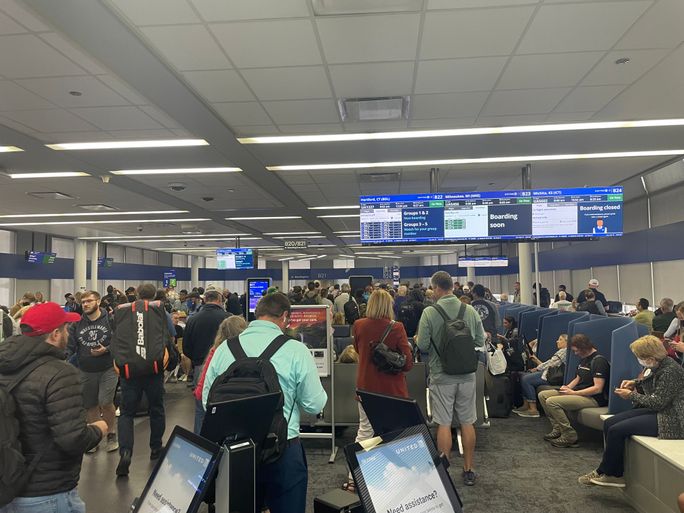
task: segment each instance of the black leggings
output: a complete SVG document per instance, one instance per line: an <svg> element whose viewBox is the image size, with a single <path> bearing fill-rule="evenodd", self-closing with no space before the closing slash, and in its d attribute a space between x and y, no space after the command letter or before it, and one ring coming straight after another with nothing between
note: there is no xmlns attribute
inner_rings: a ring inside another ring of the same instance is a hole
<svg viewBox="0 0 684 513"><path fill-rule="evenodd" d="M658 434L657 415L654 410L640 408L622 412L611 417L604 422L604 431L605 447L602 460L598 470L599 474L603 474L615 477L622 477L624 472L624 460L625 442L631 435L639 435L656 437Z"/></svg>

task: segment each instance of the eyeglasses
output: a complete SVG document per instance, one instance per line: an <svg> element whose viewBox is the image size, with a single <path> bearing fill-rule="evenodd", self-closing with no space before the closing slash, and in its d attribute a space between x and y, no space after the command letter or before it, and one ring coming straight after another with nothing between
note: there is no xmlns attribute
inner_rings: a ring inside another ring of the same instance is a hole
<svg viewBox="0 0 684 513"><path fill-rule="evenodd" d="M81 300L81 304L85 304L97 302L97 300L95 299L83 299L85 300Z"/></svg>

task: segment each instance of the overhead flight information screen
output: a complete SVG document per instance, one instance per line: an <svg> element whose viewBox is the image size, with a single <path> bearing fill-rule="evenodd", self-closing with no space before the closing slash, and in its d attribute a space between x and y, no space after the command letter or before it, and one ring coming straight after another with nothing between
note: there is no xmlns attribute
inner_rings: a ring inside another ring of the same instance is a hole
<svg viewBox="0 0 684 513"><path fill-rule="evenodd" d="M405 195L365 196L360 197L360 222L361 242L366 245L396 243L435 243L450 241L559 239L574 239L621 236L623 228L623 188L618 186L590 188L556 189Z"/></svg>

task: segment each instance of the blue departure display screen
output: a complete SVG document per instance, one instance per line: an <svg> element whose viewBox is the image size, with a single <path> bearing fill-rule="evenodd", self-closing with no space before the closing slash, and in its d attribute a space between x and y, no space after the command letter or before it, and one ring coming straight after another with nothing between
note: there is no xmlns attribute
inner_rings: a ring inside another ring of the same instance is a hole
<svg viewBox="0 0 684 513"><path fill-rule="evenodd" d="M448 241L574 239L622 236L623 228L623 188L618 186L610 187L504 191L410 195L364 196L360 197L360 222L361 242L366 245L396 243L436 243Z"/></svg>
<svg viewBox="0 0 684 513"><path fill-rule="evenodd" d="M235 269L253 269L254 265L253 250L250 248L221 248L216 250L217 266L218 270Z"/></svg>
<svg viewBox="0 0 684 513"><path fill-rule="evenodd" d="M54 264L56 257L56 253L52 253L31 251L27 251L25 255L27 263L38 264Z"/></svg>

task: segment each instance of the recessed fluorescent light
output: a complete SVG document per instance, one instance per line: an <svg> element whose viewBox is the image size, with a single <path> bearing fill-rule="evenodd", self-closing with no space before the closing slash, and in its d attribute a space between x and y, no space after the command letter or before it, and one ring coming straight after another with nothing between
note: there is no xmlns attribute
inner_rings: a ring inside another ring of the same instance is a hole
<svg viewBox="0 0 684 513"><path fill-rule="evenodd" d="M100 204L94 203L96 204L80 204L74 206L92 212L116 212L117 208L104 204Z"/></svg>
<svg viewBox="0 0 684 513"><path fill-rule="evenodd" d="M338 231L332 232L335 234L360 234L360 231L358 230L347 230L345 231Z"/></svg>
<svg viewBox="0 0 684 513"><path fill-rule="evenodd" d="M243 169L236 167L217 167L213 168L181 168L159 169L141 169L119 170L110 171L111 174L118 175L156 175L179 174L196 174L219 173L224 173L241 172Z"/></svg>
<svg viewBox="0 0 684 513"><path fill-rule="evenodd" d="M321 254L323 255L319 255L314 258L319 259L320 259L328 256L326 255L328 254Z"/></svg>
<svg viewBox="0 0 684 513"><path fill-rule="evenodd" d="M78 177L82 177L91 176L90 174L83 172L39 172L35 173L9 173L6 175L13 179L26 179L49 178L59 178Z"/></svg>
<svg viewBox="0 0 684 513"><path fill-rule="evenodd" d="M234 217L226 218L224 219L233 221L256 220L282 220L297 219L301 219L301 216L268 216L264 217L256 216L251 217Z"/></svg>
<svg viewBox="0 0 684 513"><path fill-rule="evenodd" d="M195 237L206 237L210 236L217 237L237 237L246 236L250 234L239 233L217 234L205 234L198 235L184 235L180 234L164 235L141 235L119 236L110 236L88 237L80 237L81 240L98 240L129 239L146 239L155 238L153 239L162 238L177 238L183 236L183 240L194 240Z"/></svg>
<svg viewBox="0 0 684 513"><path fill-rule="evenodd" d="M66 143L46 144L46 146L54 150L82 150L105 149L150 148L176 147L203 146L209 145L208 141L201 139L168 139L166 140L150 140L128 141L87 142L81 143Z"/></svg>
<svg viewBox="0 0 684 513"><path fill-rule="evenodd" d="M141 224L150 223L163 223L186 222L194 222L209 221L212 219L204 218L198 218L188 219L182 218L184 219L136 219L132 220L128 219L124 220L88 220L70 221L48 222L7 223L0 223L0 226L27 226L50 225L75 225L98 224L112 224L135 223Z"/></svg>
<svg viewBox="0 0 684 513"><path fill-rule="evenodd" d="M195 238L191 239L185 238L169 238L147 239L136 239L132 238L128 239L119 239L103 240L102 243L112 243L116 244L123 243L130 243L175 242L209 242L232 241L232 238L208 237L210 238ZM241 240L261 240L261 238L255 237L250 237L246 238L242 238Z"/></svg>
<svg viewBox="0 0 684 513"><path fill-rule="evenodd" d="M281 236L286 235L296 236L307 235L321 234L321 232L314 231L310 231L308 232L276 232L264 233L264 235L272 236L281 235Z"/></svg>
<svg viewBox="0 0 684 513"><path fill-rule="evenodd" d="M659 150L645 151L568 154L496 157L451 159L410 161L386 162L360 163L320 164L279 166L268 166L267 169L271 171L320 170L347 169L381 168L422 166L426 167L438 165L460 165L469 164L550 161L621 158L626 158L660 156L675 156L684 154L684 149L676 149L674 150ZM345 217L345 215L331 215L322 217Z"/></svg>
<svg viewBox="0 0 684 513"><path fill-rule="evenodd" d="M332 210L353 209L358 209L361 207L358 205L349 205L347 206L326 206L308 207L309 210Z"/></svg>
<svg viewBox="0 0 684 513"><path fill-rule="evenodd" d="M488 127L453 129L363 133L330 134L291 136L266 136L260 137L238 138L240 144L268 144L357 141L398 139L408 139L503 134L552 132L630 128L643 128L677 126L684 126L684 119L662 119L654 120L599 122L513 126L501 127Z"/></svg>
<svg viewBox="0 0 684 513"><path fill-rule="evenodd" d="M287 257L285 258L281 258L277 260L281 262L288 261L292 260L297 257Z"/></svg>
<svg viewBox="0 0 684 513"><path fill-rule="evenodd" d="M168 214L177 214L186 213L189 211L183 210L171 210L167 211L123 211L111 212L67 213L45 214L20 214L0 215L0 218L39 218L62 217L96 216L116 216L123 215ZM90 238L87 240L95 240L98 238ZM111 221L114 222L123 222L121 221Z"/></svg>
<svg viewBox="0 0 684 513"><path fill-rule="evenodd" d="M24 150L18 147L14 146L0 146L0 153L20 152L23 152Z"/></svg>
<svg viewBox="0 0 684 513"><path fill-rule="evenodd" d="M327 237L323 235L298 235L296 236L277 236L272 238L277 239L287 239L291 238L302 239L324 239Z"/></svg>
<svg viewBox="0 0 684 513"><path fill-rule="evenodd" d="M212 247L199 247L195 248L181 247L174 247L170 248L166 247L156 248L152 249L158 251L162 251L189 252L194 252L207 251L214 252L222 247L216 246Z"/></svg>
<svg viewBox="0 0 684 513"><path fill-rule="evenodd" d="M359 238L360 236L360 234L351 234L346 235L338 235L339 238Z"/></svg>
<svg viewBox="0 0 684 513"><path fill-rule="evenodd" d="M363 259L367 259L380 260L383 259L379 257L367 256L357 256L356 258Z"/></svg>
<svg viewBox="0 0 684 513"><path fill-rule="evenodd" d="M339 214L337 215L322 215L316 216L319 218L349 218L360 217L360 214Z"/></svg>

